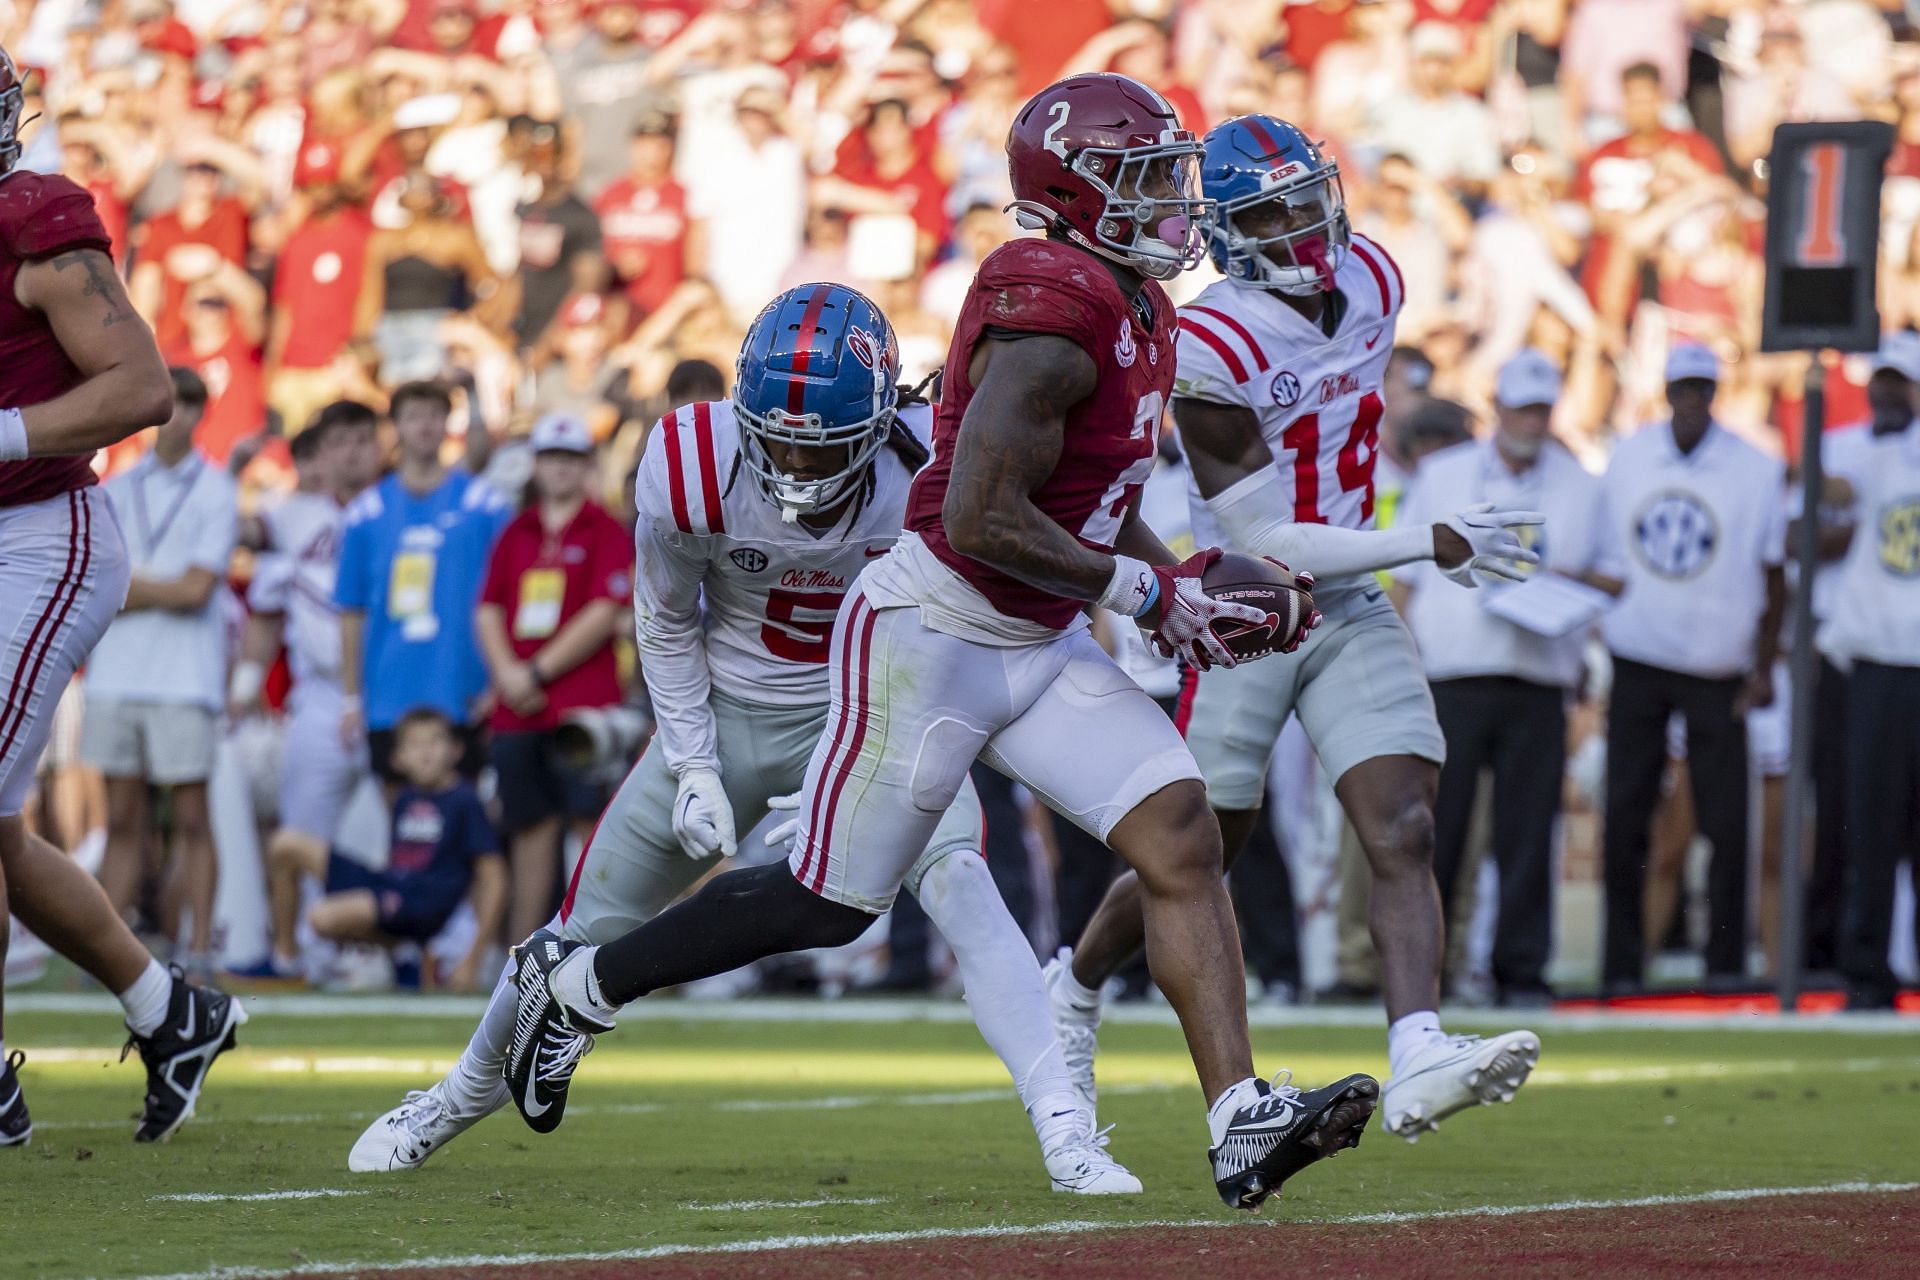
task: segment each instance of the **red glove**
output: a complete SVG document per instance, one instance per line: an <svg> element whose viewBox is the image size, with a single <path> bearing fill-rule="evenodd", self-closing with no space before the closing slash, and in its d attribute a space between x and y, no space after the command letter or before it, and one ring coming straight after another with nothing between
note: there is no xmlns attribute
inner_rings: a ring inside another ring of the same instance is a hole
<svg viewBox="0 0 1920 1280"><path fill-rule="evenodd" d="M1174 566L1156 566L1152 570L1159 591L1141 620L1144 625L1151 624L1151 640L1163 656L1177 656L1202 672L1214 666L1233 667L1238 661L1211 628L1216 620L1240 621L1252 626L1264 625L1268 620L1266 613L1245 605L1217 601L1206 595L1202 580L1205 570L1225 553L1218 547L1205 549Z"/></svg>
<svg viewBox="0 0 1920 1280"><path fill-rule="evenodd" d="M1311 593L1317 581L1309 571L1292 571L1284 562L1270 556L1261 556L1268 562L1293 579L1295 584L1309 596L1309 606L1302 621L1295 631L1275 647L1277 653L1290 654L1296 651L1315 627L1322 621L1323 616L1319 610L1311 606Z"/></svg>

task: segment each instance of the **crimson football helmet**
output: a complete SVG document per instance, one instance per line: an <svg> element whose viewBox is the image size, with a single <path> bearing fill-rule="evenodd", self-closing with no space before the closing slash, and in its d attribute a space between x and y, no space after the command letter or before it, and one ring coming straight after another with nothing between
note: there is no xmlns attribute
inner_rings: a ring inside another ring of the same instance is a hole
<svg viewBox="0 0 1920 1280"><path fill-rule="evenodd" d="M0 176L9 172L18 160L22 150L18 135L25 103L24 84L15 64L5 49L0 49Z"/></svg>
<svg viewBox="0 0 1920 1280"><path fill-rule="evenodd" d="M1198 170L1201 145L1195 135L1180 126L1175 109L1161 94L1137 80L1111 72L1070 76L1043 89L1024 105L1010 129L1007 148L1014 201L1008 206L1025 228L1055 230L1075 243L1153 278L1166 280L1197 264L1205 252L1208 202L1201 197Z"/></svg>

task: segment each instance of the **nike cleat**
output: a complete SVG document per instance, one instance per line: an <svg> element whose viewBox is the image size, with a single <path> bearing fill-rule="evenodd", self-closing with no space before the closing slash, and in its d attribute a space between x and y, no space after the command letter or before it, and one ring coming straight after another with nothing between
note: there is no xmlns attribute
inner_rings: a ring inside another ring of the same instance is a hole
<svg viewBox="0 0 1920 1280"><path fill-rule="evenodd" d="M1488 1039L1469 1035L1447 1036L1415 1055L1404 1070L1389 1079L1382 1102L1386 1130L1413 1143L1425 1132L1438 1129L1439 1121L1469 1107L1509 1101L1525 1081L1539 1058L1540 1042L1536 1034L1521 1029Z"/></svg>
<svg viewBox="0 0 1920 1280"><path fill-rule="evenodd" d="M20 1051L14 1050L0 1064L0 1147L24 1146L29 1143L32 1133L31 1119L18 1076L18 1069L26 1056Z"/></svg>
<svg viewBox="0 0 1920 1280"><path fill-rule="evenodd" d="M1048 1004L1056 1036L1060 1043L1070 1079L1090 1118L1097 1115L1094 1063L1097 1052L1097 1031L1101 1018L1100 1007L1089 1010L1077 1004L1067 996L1064 980L1071 976L1072 949L1063 947L1045 967L1043 977L1048 997Z"/></svg>
<svg viewBox="0 0 1920 1280"><path fill-rule="evenodd" d="M175 966L167 1016L151 1036L130 1035L120 1058L137 1049L148 1074L144 1110L134 1135L136 1143L166 1141L193 1113L207 1075L216 1057L236 1045L235 1029L249 1018L243 1007L229 995L214 988L188 985L180 968Z"/></svg>
<svg viewBox="0 0 1920 1280"><path fill-rule="evenodd" d="M1315 1162L1357 1145L1378 1101L1379 1084L1371 1077L1360 1073L1306 1093L1289 1083L1284 1073L1272 1083L1256 1078L1236 1088L1235 1093L1246 1090L1209 1153L1219 1194L1227 1206L1256 1211L1289 1177Z"/></svg>
<svg viewBox="0 0 1920 1280"><path fill-rule="evenodd" d="M541 1134L553 1131L562 1121L570 1081L580 1059L593 1048L594 1035L612 1030L612 1025L562 1004L551 991L552 972L569 956L587 944L562 939L542 929L511 951L518 997L516 1024L503 1073L509 1093L527 1125Z"/></svg>
<svg viewBox="0 0 1920 1280"><path fill-rule="evenodd" d="M1044 1146L1044 1159L1054 1191L1085 1195L1124 1195L1141 1193L1142 1185L1136 1176L1115 1160L1107 1151L1111 1128L1095 1132L1092 1114L1076 1110L1070 1117L1062 1116L1063 1124L1050 1130Z"/></svg>
<svg viewBox="0 0 1920 1280"><path fill-rule="evenodd" d="M407 1093L402 1103L373 1122L356 1141L349 1154L348 1167L351 1172L368 1173L401 1171L419 1168L431 1154L507 1103L507 1090L503 1081L489 1105L470 1115L455 1115L437 1088Z"/></svg>

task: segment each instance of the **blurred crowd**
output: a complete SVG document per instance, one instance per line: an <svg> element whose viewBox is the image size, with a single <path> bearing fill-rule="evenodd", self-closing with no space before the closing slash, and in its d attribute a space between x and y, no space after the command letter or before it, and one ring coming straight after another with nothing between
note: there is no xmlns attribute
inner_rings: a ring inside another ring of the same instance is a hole
<svg viewBox="0 0 1920 1280"><path fill-rule="evenodd" d="M873 296L899 331L910 382L936 369L974 267L1012 234L1002 141L1025 96L1074 70L1123 71L1162 89L1194 131L1248 110L1296 121L1336 157L1355 226L1398 260L1406 301L1383 441L1383 518L1427 449L1495 432L1502 372L1521 354L1550 366L1552 433L1595 474L1643 424L1667 421L1675 350L1701 353L1714 423L1767 459L1794 462L1809 358L1758 351L1767 149L1777 123L1875 117L1896 125L1881 256L1882 320L1894 332L1920 323L1920 30L1903 0L583 0L0 0L0 42L30 74L23 167L65 173L94 193L136 302L176 371L178 442L131 441L100 459L109 478L202 458L207 477L152 501L151 521L207 519L190 557L214 652L228 655L191 693L225 742L270 711L290 719L285 667L264 650L258 687L229 689L226 672L247 664L244 608L277 511L301 492L350 501L394 459L475 526L472 553L418 564L401 544L334 561L366 597L369 645L387 623L432 679L382 695L358 653L335 675L387 785L373 844L403 843L395 728L414 703L435 707L502 836L470 840L468 863L509 854L510 876L472 875L473 931L448 966L471 982L483 948L544 920L606 780L576 760L633 753L643 736L645 689L613 607L562 637L590 601L620 603L622 566L603 564L592 591L492 565L489 543L531 511L535 544L591 507L608 528L631 520L631 477L647 427L668 408L724 394L744 326L775 291L806 280L844 281ZM211 965L216 821L172 761L146 762L100 789L74 731L51 754L40 819L70 846L111 819L105 873L118 901L159 921L195 916L181 952ZM1274 801L1281 833L1321 830L1325 855L1286 848L1302 942L1251 939L1273 987L1366 986L1365 941L1343 927L1338 974L1300 972L1316 919L1333 928L1342 863L1323 778ZM1598 880L1602 701L1587 697L1573 711L1557 880ZM1053 828L1030 813L1014 825L1032 858L989 859L1042 945L1059 934ZM1687 924L1686 850L1698 823L1685 810L1666 817L1667 909L1647 924L1684 951L1721 925ZM489 783L519 732L555 735L574 710L629 709L576 732L572 755L543 741L534 795ZM1826 355L1829 424L1866 421L1878 360ZM271 851L288 796L258 786L259 852L284 887L312 857ZM395 597L467 591L472 607L384 619L369 582ZM564 637L567 673L589 663L599 675L563 707L535 660ZM302 436L342 400L365 406L365 441ZM1498 985L1485 941L1458 962L1462 983ZM925 982L924 944L907 942L887 980ZM192 872L157 881L161 831ZM1744 932L1711 967L1747 967ZM1180 301L1213 278L1205 267L1172 285ZM1787 511L1786 487L1750 499Z"/></svg>

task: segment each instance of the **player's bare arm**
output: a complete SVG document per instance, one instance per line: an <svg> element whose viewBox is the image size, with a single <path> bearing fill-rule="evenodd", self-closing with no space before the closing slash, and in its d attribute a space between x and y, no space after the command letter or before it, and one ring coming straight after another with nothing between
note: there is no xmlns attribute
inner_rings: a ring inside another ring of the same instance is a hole
<svg viewBox="0 0 1920 1280"><path fill-rule="evenodd" d="M1234 544L1325 578L1371 572L1429 558L1449 572L1469 565L1497 574L1502 560L1537 561L1507 530L1510 525L1539 524L1544 517L1532 512L1464 512L1444 523L1385 530L1356 530L1294 520L1288 479L1282 476L1252 409L1189 398L1175 398L1172 409L1197 486Z"/></svg>
<svg viewBox="0 0 1920 1280"><path fill-rule="evenodd" d="M17 301L44 314L63 350L84 377L78 385L52 400L20 408L29 456L88 453L115 443L142 428L166 421L172 411L171 385L151 332L134 310L106 253L86 247L25 264L15 278Z"/></svg>
<svg viewBox="0 0 1920 1280"><path fill-rule="evenodd" d="M1036 587L1075 599L1098 600L1115 572L1112 557L1087 548L1034 504L1029 495L1054 472L1062 453L1067 412L1094 391L1097 380L1096 362L1076 343L1064 337L1037 335L1016 340L982 341L967 372L976 389L956 438L952 480L941 513L953 549Z"/></svg>

